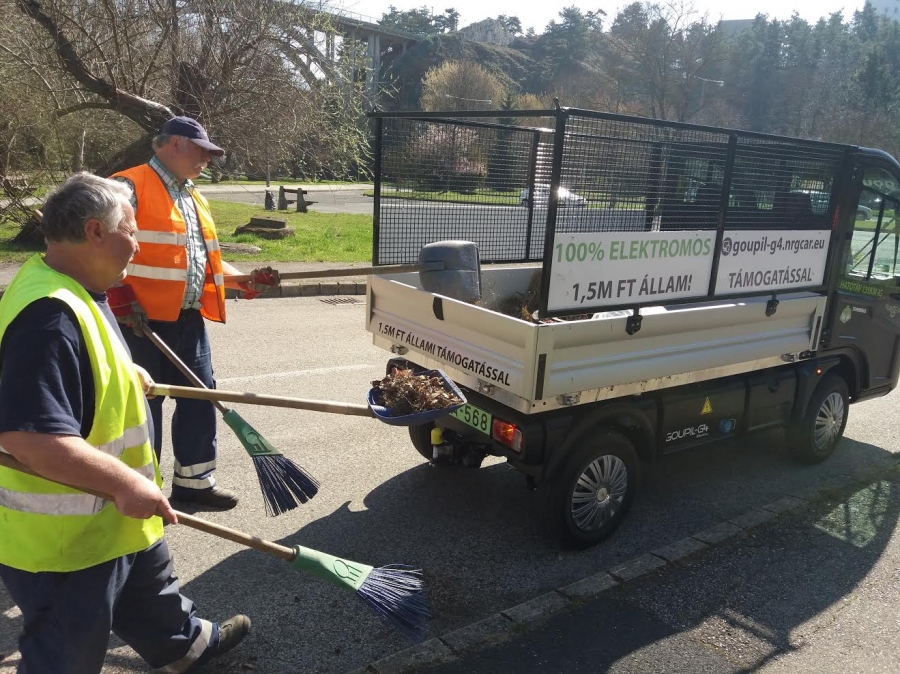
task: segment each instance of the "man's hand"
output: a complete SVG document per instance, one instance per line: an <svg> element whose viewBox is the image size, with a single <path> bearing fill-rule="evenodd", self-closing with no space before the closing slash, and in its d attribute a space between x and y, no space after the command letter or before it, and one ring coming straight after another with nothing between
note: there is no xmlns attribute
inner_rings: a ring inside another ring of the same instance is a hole
<svg viewBox="0 0 900 674"><path fill-rule="evenodd" d="M113 494L115 506L122 515L137 519L147 519L155 515L159 515L166 521L172 524L177 524L177 516L166 498L155 483L136 472L132 471L134 477L118 487L117 494Z"/></svg>
<svg viewBox="0 0 900 674"><path fill-rule="evenodd" d="M133 365L138 377L142 389L148 399L151 399L155 397L154 395L149 395L148 392L150 388L155 382L147 370L141 366L135 363Z"/></svg>
<svg viewBox="0 0 900 674"><path fill-rule="evenodd" d="M241 299L254 299L263 293L272 289L280 285L280 277L278 271L268 267L255 269L250 273L251 277L251 281L238 283L244 291Z"/></svg>
<svg viewBox="0 0 900 674"><path fill-rule="evenodd" d="M147 315L137 301L132 288L129 284L109 288L106 292L109 306L117 321L122 324L132 328L136 336L143 336L142 326L147 320Z"/></svg>

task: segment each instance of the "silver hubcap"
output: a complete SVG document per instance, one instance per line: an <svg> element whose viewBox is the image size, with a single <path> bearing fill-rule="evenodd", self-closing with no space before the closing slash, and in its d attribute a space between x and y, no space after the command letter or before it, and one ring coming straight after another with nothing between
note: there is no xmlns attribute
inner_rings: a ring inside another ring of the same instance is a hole
<svg viewBox="0 0 900 674"><path fill-rule="evenodd" d="M829 447L839 436L844 419L845 407L842 396L836 391L827 396L820 407L816 419L814 433L814 441L817 449L823 450Z"/></svg>
<svg viewBox="0 0 900 674"><path fill-rule="evenodd" d="M614 517L621 507L626 494L628 483L627 467L619 457L612 455L604 455L591 462L584 470L577 480L571 496L571 514L574 522L579 529L586 531L597 530Z"/></svg>

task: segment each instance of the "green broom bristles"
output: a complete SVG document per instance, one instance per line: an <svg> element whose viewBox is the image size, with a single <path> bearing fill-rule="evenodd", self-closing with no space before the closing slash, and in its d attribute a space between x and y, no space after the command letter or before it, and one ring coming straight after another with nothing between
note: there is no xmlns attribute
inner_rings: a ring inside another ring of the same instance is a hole
<svg viewBox="0 0 900 674"><path fill-rule="evenodd" d="M378 568L340 558L301 546L294 546L296 557L290 562L295 568L312 573L340 587L352 590L386 622L416 641L422 641L426 631L426 621L431 615L424 593L422 572L403 565L390 565Z"/></svg>
<svg viewBox="0 0 900 674"><path fill-rule="evenodd" d="M265 502L267 515L276 516L295 508L300 504L305 503L317 494L319 485L313 477L277 450L234 410L230 409L223 415L223 419L235 433L247 452L252 457Z"/></svg>

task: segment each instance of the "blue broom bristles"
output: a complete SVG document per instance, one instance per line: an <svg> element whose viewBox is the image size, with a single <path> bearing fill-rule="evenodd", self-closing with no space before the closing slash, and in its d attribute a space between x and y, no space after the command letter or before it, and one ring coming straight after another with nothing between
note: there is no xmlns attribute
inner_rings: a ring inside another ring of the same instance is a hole
<svg viewBox="0 0 900 674"><path fill-rule="evenodd" d="M306 503L317 494L319 483L309 474L282 454L254 455L253 461L264 498L267 515L276 516L294 509L300 504Z"/></svg>
<svg viewBox="0 0 900 674"><path fill-rule="evenodd" d="M405 565L389 565L373 569L356 592L385 622L396 628L415 641L420 641L424 638L426 630L426 621L432 614L425 598L421 571Z"/></svg>

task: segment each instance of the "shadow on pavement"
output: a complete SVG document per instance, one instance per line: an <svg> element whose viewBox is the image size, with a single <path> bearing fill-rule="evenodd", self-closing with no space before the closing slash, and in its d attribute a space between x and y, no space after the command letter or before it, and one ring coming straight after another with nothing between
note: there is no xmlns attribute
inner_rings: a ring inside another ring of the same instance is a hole
<svg viewBox="0 0 900 674"><path fill-rule="evenodd" d="M651 673L754 672L781 655L794 651L809 637L830 624L882 558L895 532L900 511L900 473L887 470L879 480L828 491L805 510L790 514L648 576L616 588L574 610L559 615L508 643L479 652L449 664L424 671L446 674L581 672ZM863 454L880 449L845 439L841 448Z"/></svg>
<svg viewBox="0 0 900 674"><path fill-rule="evenodd" d="M799 466L787 456L778 434L674 454L647 470L631 513L617 533L603 544L582 552L562 551L542 526L542 495L523 488L524 479L501 462L475 470L461 468L437 469L423 463L389 479L367 494L363 506L349 502L277 542L290 546L300 544L374 566L405 562L423 569L434 616L429 625L429 637L438 636L625 561L800 490L832 483L862 466L886 465L892 455L881 448L844 439L836 456L821 466ZM652 593L676 593L678 586L647 586L645 600L618 598L622 608L588 618L575 645L556 634L546 648L561 643L608 663L642 650L669 635L694 630L714 616L760 626L781 649L791 630L836 601L864 577L881 552L897 519L899 498L886 503L862 545L842 542L834 532L818 531L802 564L779 565L778 548L762 541L752 554L752 573L734 569L657 601ZM183 585L184 593L197 603L203 616L216 621L240 612L253 618L253 630L248 642L218 662L216 671L347 672L407 647L411 644L376 617L356 596L259 552L242 549ZM198 532L183 532L191 537L191 555L215 554L227 543ZM0 653L9 653L21 621L5 619L0 611ZM858 523L847 521L842 535L860 544ZM825 560L827 551L846 548L843 563ZM724 607L716 588L734 586ZM545 661L545 669L496 668L489 671L554 671ZM703 554L700 567L710 566L716 549ZM9 599L0 587L0 606L9 607ZM577 671L606 671L593 665ZM805 596L801 604L782 599Z"/></svg>
<svg viewBox="0 0 900 674"><path fill-rule="evenodd" d="M881 465L892 456L881 448L845 439L835 460L815 467L800 466L788 458L781 442L767 436L670 457L649 470L631 515L611 540L584 552L561 551L541 525L541 496L522 488L522 477L501 463L475 470L434 468L424 464L391 478L367 495L364 510L351 510L348 503L278 542L287 545L300 544L368 564L408 563L425 569L428 595L434 610L428 636L438 636L539 595L618 564L794 492L844 479L861 465ZM251 647L235 654L235 663L252 653L259 670L277 672L308 671L347 672L411 645L376 618L356 597L260 553L244 549L186 584L185 592L203 607L214 608L218 617L244 611L255 621ZM836 565L829 584L819 588L818 600L793 613L786 604L783 617L792 627L815 614L863 577L878 555L898 516L894 503L879 521L877 534L861 548L854 548L854 565ZM786 585L762 566L755 573L779 595L804 580L799 576ZM822 533L821 545L835 545L833 536ZM702 588L688 593L693 600L705 595ZM709 614L708 607L696 613L696 622ZM635 648L651 643L639 637ZM773 552L763 549L763 561Z"/></svg>

